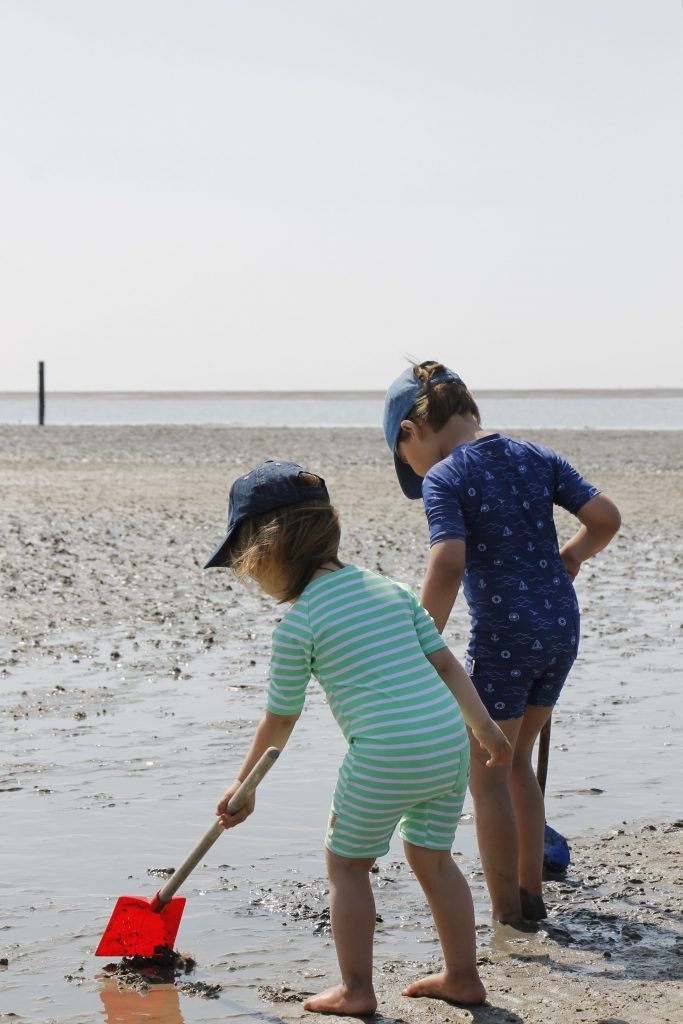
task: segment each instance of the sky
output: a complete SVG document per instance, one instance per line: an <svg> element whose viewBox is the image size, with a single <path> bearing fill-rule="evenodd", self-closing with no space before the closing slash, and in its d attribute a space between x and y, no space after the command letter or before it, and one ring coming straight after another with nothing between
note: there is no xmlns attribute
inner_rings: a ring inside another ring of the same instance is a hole
<svg viewBox="0 0 683 1024"><path fill-rule="evenodd" d="M683 387L683 4L669 0L238 0L0 0L0 391L34 389L37 360L45 360L49 390L161 390L384 389L414 359L436 358L460 372L472 389Z"/></svg>

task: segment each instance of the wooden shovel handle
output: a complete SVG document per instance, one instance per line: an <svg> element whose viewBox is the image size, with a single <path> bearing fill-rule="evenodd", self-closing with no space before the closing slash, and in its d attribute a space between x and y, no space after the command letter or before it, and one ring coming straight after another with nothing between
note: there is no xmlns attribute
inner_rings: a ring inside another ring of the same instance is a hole
<svg viewBox="0 0 683 1024"><path fill-rule="evenodd" d="M217 820L158 892L151 905L151 909L158 912L170 901L175 893L206 853L216 841L224 830ZM280 751L274 747L270 747L262 756L228 803L228 813L235 814L245 803L278 758Z"/></svg>

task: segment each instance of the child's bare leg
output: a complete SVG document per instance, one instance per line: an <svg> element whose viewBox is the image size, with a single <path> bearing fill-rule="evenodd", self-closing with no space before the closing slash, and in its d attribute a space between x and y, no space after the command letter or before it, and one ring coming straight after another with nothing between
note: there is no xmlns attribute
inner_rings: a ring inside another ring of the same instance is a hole
<svg viewBox="0 0 683 1024"><path fill-rule="evenodd" d="M486 767L488 754L481 749L477 741L471 736L471 766L470 789L474 802L475 820L480 858L491 900L493 918L501 922L516 923L522 920L519 886L517 821L509 788L511 769L510 762L500 766ZM497 722L514 749L522 718Z"/></svg>
<svg viewBox="0 0 683 1024"><path fill-rule="evenodd" d="M536 739L552 712L552 707L527 706L515 746L510 781L510 792L516 818L519 843L519 881L523 916L536 920L546 917L542 895L542 875L543 867L545 811L543 795L532 764L532 752Z"/></svg>
<svg viewBox="0 0 683 1024"><path fill-rule="evenodd" d="M330 887L330 905L332 930L342 982L304 1001L304 1009L320 1013L363 1016L374 1013L377 1003L372 980L373 954L373 939L376 915L369 873L375 859L354 859L342 858L327 850L326 855Z"/></svg>
<svg viewBox="0 0 683 1024"><path fill-rule="evenodd" d="M475 926L473 902L468 884L453 860L450 851L432 850L404 842L406 857L427 897L442 946L446 967L442 973L428 976L408 986L402 993L407 996L426 996L463 1004L480 1004L485 1001L486 991L477 971Z"/></svg>

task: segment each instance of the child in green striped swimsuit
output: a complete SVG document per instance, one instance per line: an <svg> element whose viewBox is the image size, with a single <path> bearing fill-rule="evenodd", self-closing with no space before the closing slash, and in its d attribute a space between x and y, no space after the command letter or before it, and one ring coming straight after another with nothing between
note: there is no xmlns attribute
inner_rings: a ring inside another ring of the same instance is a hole
<svg viewBox="0 0 683 1024"><path fill-rule="evenodd" d="M377 1005L371 976L375 910L369 874L376 858L385 854L397 825L409 863L429 901L445 957L445 970L406 987L405 996L424 995L469 1004L482 1003L486 992L477 972L473 906L470 891L450 853L467 786L469 755L466 722L489 755L489 765L503 764L511 751L506 738L487 713L465 671L448 650L430 618L409 589L375 573L338 561L339 523L323 480L292 463L268 460L233 483L229 503L228 533L206 566L228 565L241 577L251 576L271 597L292 604L274 631L267 709L237 779L218 802L217 812L224 827L232 828L254 811L254 799L234 817L226 813L227 802L268 746L284 747L302 710L308 681L313 674L322 686L334 716L349 744L337 782L325 843L330 886L331 921L342 983L305 1001L304 1008L321 1013L363 1015L373 1013Z"/></svg>

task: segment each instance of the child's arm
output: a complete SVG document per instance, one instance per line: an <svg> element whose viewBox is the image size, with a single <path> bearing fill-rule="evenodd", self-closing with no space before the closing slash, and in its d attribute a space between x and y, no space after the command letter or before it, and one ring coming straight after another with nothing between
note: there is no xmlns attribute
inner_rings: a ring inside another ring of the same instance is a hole
<svg viewBox="0 0 683 1024"><path fill-rule="evenodd" d="M491 756L486 763L489 767L500 765L506 762L511 753L511 746L503 732L490 717L463 667L448 648L442 648L427 657L454 696L461 710L464 719L482 748L488 751Z"/></svg>
<svg viewBox="0 0 683 1024"><path fill-rule="evenodd" d="M578 512L577 517L582 525L575 535L561 548L560 555L570 579L575 580L582 563L604 548L617 532L621 524L621 516L616 506L606 495L598 494L587 502Z"/></svg>
<svg viewBox="0 0 683 1024"><path fill-rule="evenodd" d="M428 565L421 593L421 603L433 618L438 631L442 633L448 620L460 586L465 566L465 541L457 539L448 539L435 544L431 547Z"/></svg>
<svg viewBox="0 0 683 1024"><path fill-rule="evenodd" d="M258 726L250 749L238 773L236 780L223 795L217 805L216 812L224 828L230 828L240 823L253 812L255 804L254 794L250 798L240 811L233 815L227 813L227 805L230 799L266 750L272 745L281 751L286 744L300 715L278 715L267 711Z"/></svg>

